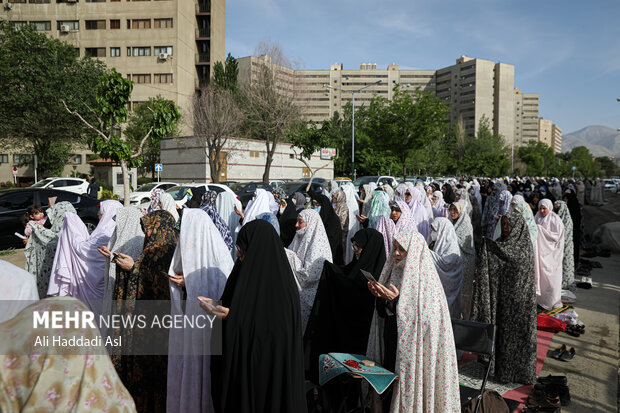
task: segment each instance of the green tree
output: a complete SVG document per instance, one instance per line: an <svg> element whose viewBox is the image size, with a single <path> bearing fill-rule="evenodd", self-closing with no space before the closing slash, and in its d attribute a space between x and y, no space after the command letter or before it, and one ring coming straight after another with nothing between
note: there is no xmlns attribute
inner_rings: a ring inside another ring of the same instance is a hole
<svg viewBox="0 0 620 413"><path fill-rule="evenodd" d="M439 140L443 141L446 136L447 130L445 119L449 112L449 105L429 92L422 93L419 88L411 95L397 85L394 89L393 99L391 100L378 96L373 97L369 106L360 108L361 128L371 140L373 148L377 151L382 152L395 160L404 177L407 173L407 161L413 155L414 151Z"/></svg>
<svg viewBox="0 0 620 413"><path fill-rule="evenodd" d="M237 60L229 53L226 58L225 63L220 62L216 62L214 66L214 74L213 81L218 87L232 91L234 94L237 90L237 86L238 72L239 72Z"/></svg>
<svg viewBox="0 0 620 413"><path fill-rule="evenodd" d="M568 155L569 161L571 164L577 168L577 174L586 177L595 177L599 175L600 169L600 165L595 161L593 156L588 149L584 146L577 146L570 151Z"/></svg>
<svg viewBox="0 0 620 413"><path fill-rule="evenodd" d="M605 177L610 177L616 175L618 171L618 169L616 165L612 159L608 157L599 157L595 158L595 160L600 166L600 170L603 172Z"/></svg>
<svg viewBox="0 0 620 413"><path fill-rule="evenodd" d="M527 165L526 174L532 176L547 176L552 174L551 169L557 164L557 160L552 149L543 142L537 141L530 141L527 146L523 146L518 149L518 157Z"/></svg>
<svg viewBox="0 0 620 413"><path fill-rule="evenodd" d="M94 118L88 108L96 106L96 92L100 77L105 73L106 67L102 62L88 58L78 59L73 45L46 36L29 25L16 29L11 22L0 21L0 132L0 146L31 150L38 157L38 170L42 176L59 175L70 158L72 147L85 143L83 139L86 128L84 124L66 112L62 104L63 99L70 106L83 113L86 119L92 122Z"/></svg>
<svg viewBox="0 0 620 413"><path fill-rule="evenodd" d="M134 84L113 69L101 77L96 98L97 105L91 110L97 119L96 127L76 110L71 108L63 101L64 106L67 111L82 121L94 134L90 137L89 142L91 149L102 157L119 163L123 172L124 196L124 205L129 206L130 193L128 167L140 166L145 146L150 140L152 144L158 144L161 139L170 135L174 130L180 118L180 114L174 102L162 99L155 99L149 109L152 113L152 118L147 132L139 141L137 147L131 143L137 139L123 138L121 126L126 122L128 115L128 103Z"/></svg>
<svg viewBox="0 0 620 413"><path fill-rule="evenodd" d="M510 164L507 155L507 150L503 138L499 135L492 132L488 118L484 116L480 119L477 136L466 140L463 160L460 169L463 173L474 176L479 176L494 177L504 175L508 172Z"/></svg>
<svg viewBox="0 0 620 413"><path fill-rule="evenodd" d="M165 100L161 95L146 101L137 106L133 111L129 113L126 126L124 131L129 143L132 148L138 148L142 139L148 132L154 121L154 107L162 104ZM156 139L148 139L144 146L141 165L137 168L142 175L149 173L154 180L155 178L155 164L160 163L161 155L161 149L160 140ZM166 137L178 137L178 126L176 123L171 131Z"/></svg>

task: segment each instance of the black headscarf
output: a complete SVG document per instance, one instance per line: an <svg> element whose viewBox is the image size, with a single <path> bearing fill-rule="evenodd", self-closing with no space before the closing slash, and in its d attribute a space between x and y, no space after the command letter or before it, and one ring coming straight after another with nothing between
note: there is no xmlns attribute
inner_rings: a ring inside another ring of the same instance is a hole
<svg viewBox="0 0 620 413"><path fill-rule="evenodd" d="M238 236L237 244L245 253L244 261L237 260L227 282L221 299L222 305L230 309L227 319L222 323L222 356L212 356L212 391L215 411L240 413L259 412L306 412L304 385L300 298L286 254L278 235L271 224L262 220L255 220L243 226Z"/></svg>
<svg viewBox="0 0 620 413"><path fill-rule="evenodd" d="M200 208L202 201L203 196L206 192L205 188L201 186L202 187L193 187L191 188L192 194L192 198L188 201L186 202L185 207L190 208Z"/></svg>
<svg viewBox="0 0 620 413"><path fill-rule="evenodd" d="M331 352L343 352L355 354L365 354L375 302L374 296L369 292L366 278L361 274L360 269L370 272L378 280L386 260L383 236L374 229L362 229L351 239L363 250L359 260L354 258L352 262L345 266L325 262L309 321L304 338L304 346L308 376L313 382L317 379L319 355Z"/></svg>
<svg viewBox="0 0 620 413"><path fill-rule="evenodd" d="M456 197L454 193L450 184L444 184L442 189L445 189L444 197L444 201L449 204L456 202Z"/></svg>
<svg viewBox="0 0 620 413"><path fill-rule="evenodd" d="M278 217L280 228L280 236L284 247L288 247L292 241L295 235L296 231L295 227L298 214L296 207L295 201L293 197L286 199L286 206L285 210L281 214L278 210L277 218Z"/></svg>
<svg viewBox="0 0 620 413"><path fill-rule="evenodd" d="M324 195L319 193L311 193L311 197L322 207L319 214L324 226L330 246L335 264L339 265L344 264L343 258L342 229L339 219L334 210L330 199Z"/></svg>

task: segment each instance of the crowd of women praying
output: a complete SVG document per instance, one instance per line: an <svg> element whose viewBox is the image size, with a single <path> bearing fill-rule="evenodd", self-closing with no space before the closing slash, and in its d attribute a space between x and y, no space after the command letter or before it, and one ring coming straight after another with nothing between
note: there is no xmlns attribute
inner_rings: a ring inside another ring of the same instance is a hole
<svg viewBox="0 0 620 413"><path fill-rule="evenodd" d="M352 184L329 183L324 193L296 193L289 197L279 188L270 193L259 188L244 211L234 194L195 191L188 203L179 209L170 195L156 189L147 208L125 207L113 200L101 202L98 226L90 235L70 202L59 202L48 208L46 220L37 215L29 223L25 271L0 260L3 299L28 300L50 297L72 297L53 302L55 306L80 306L102 316L130 311L135 300L170 300L172 314L209 314L223 321L222 355L120 356L83 356L51 363L39 354L28 362L11 355L2 339L0 402L1 411L20 411L28 407L55 408L91 407L101 411L196 412L305 412L307 383L318 384L319 355L331 352L363 354L400 377L381 397L371 390L366 397L376 412L460 411L457 358L450 319L461 318L496 324L499 328L493 366L495 381L530 384L535 382L537 305L547 310L559 307L563 290L575 291L574 275L583 236L583 203L603 203L598 187L587 181L506 178L493 180L461 179L440 185L408 182L396 186L369 184L356 189ZM30 320L23 313L36 304L0 313L0 337ZM334 405L344 394L336 378L324 387L325 397ZM182 348L189 338L176 331L165 337L174 348ZM11 344L23 346L27 337L18 337ZM208 347L209 332L198 340ZM361 271L369 272L376 281L368 281ZM73 381L62 378L77 372ZM124 339L131 342L131 330Z"/></svg>

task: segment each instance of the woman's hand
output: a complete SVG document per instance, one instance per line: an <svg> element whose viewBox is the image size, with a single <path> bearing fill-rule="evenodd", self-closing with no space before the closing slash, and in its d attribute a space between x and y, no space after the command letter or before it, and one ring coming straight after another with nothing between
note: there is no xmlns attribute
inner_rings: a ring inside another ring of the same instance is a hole
<svg viewBox="0 0 620 413"><path fill-rule="evenodd" d="M236 206L234 206L234 210L237 215L239 215L242 220L244 219L244 215L243 212L239 211Z"/></svg>
<svg viewBox="0 0 620 413"><path fill-rule="evenodd" d="M106 259L109 259L111 256L112 255L110 250L106 247L108 246L102 246L97 248L98 252L102 254Z"/></svg>
<svg viewBox="0 0 620 413"><path fill-rule="evenodd" d="M175 269L174 272L177 275L175 276L168 275L169 280L175 284L179 287L185 287L184 277L183 273Z"/></svg>
<svg viewBox="0 0 620 413"><path fill-rule="evenodd" d="M133 268L135 263L132 257L122 253L120 253L115 257L116 261L116 265L121 269L125 271L129 271Z"/></svg>
<svg viewBox="0 0 620 413"><path fill-rule="evenodd" d="M357 214L356 216L359 222L365 222L367 219L367 217L363 215Z"/></svg>
<svg viewBox="0 0 620 413"><path fill-rule="evenodd" d="M218 305L213 299L204 297L199 297L199 302L202 309L209 314L221 319L226 319L229 312L229 308Z"/></svg>
<svg viewBox="0 0 620 413"><path fill-rule="evenodd" d="M23 240L24 245L26 245L29 239L29 236L26 236Z"/></svg>
<svg viewBox="0 0 620 413"><path fill-rule="evenodd" d="M395 299L399 295L399 291L394 285L390 283L390 287L389 289L377 282L368 282L368 287L371 293L375 296L383 299L387 301L391 301Z"/></svg>

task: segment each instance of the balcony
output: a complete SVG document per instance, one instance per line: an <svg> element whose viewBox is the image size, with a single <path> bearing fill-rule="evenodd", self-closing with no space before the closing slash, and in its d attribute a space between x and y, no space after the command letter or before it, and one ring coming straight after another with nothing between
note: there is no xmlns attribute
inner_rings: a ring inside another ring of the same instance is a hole
<svg viewBox="0 0 620 413"><path fill-rule="evenodd" d="M205 27L207 28L197 28L196 31L196 39L210 39L210 27Z"/></svg>
<svg viewBox="0 0 620 413"><path fill-rule="evenodd" d="M210 13L211 11L211 1L209 0L198 0L196 4L196 14L201 14Z"/></svg>
<svg viewBox="0 0 620 413"><path fill-rule="evenodd" d="M202 53L197 53L196 56L196 64L199 65L208 65L210 61L210 52L206 52Z"/></svg>

